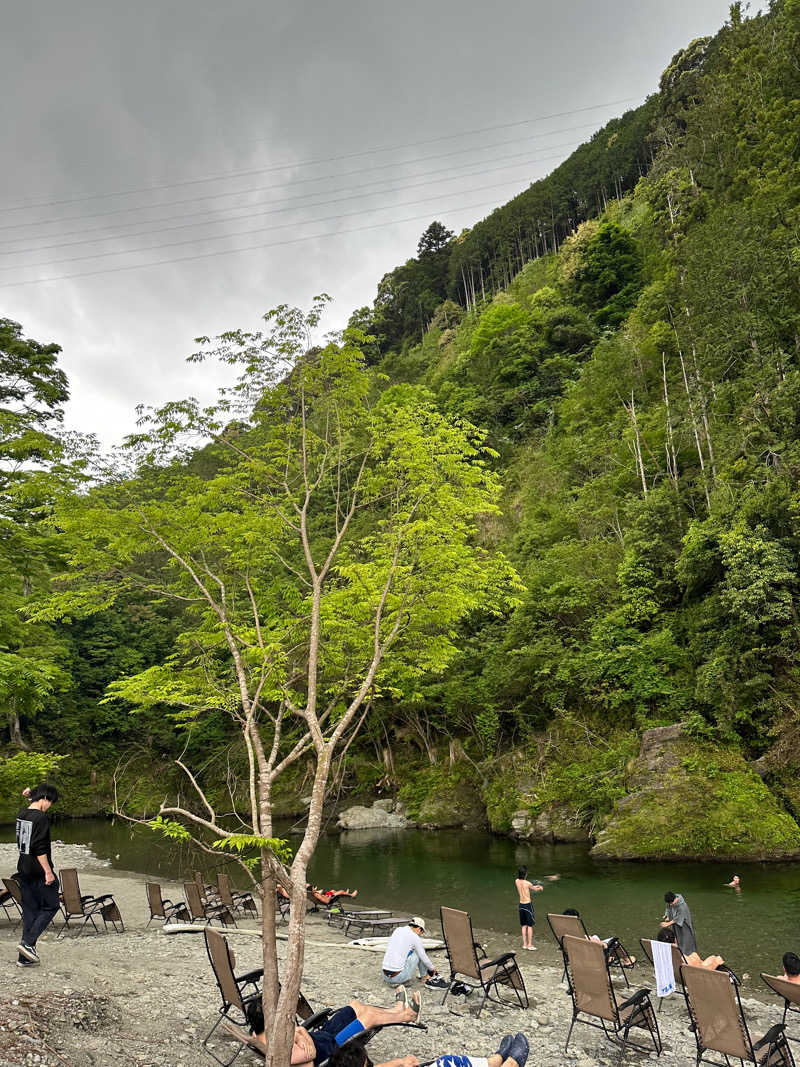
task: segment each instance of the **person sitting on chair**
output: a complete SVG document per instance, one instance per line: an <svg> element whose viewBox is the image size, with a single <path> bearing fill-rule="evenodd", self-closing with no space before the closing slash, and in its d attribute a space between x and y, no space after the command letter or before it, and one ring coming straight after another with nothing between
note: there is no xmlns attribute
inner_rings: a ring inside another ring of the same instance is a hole
<svg viewBox="0 0 800 1067"><path fill-rule="evenodd" d="M308 890L314 898L318 902L328 906L336 902L342 898L354 898L358 895L358 890L353 891L340 889L329 889L321 890L314 886L307 886Z"/></svg>
<svg viewBox="0 0 800 1067"><path fill-rule="evenodd" d="M450 1054L442 1055L435 1060L433 1067L525 1067L529 1051L528 1039L521 1032L515 1035L506 1035L501 1041L498 1051L487 1057L479 1057ZM363 1044L356 1040L334 1051L328 1063L328 1067L373 1067ZM374 1067L419 1067L420 1061L413 1055L381 1063Z"/></svg>
<svg viewBox="0 0 800 1067"><path fill-rule="evenodd" d="M795 984L800 984L800 957L796 954L792 952L787 952L782 956L783 972L783 978L786 980Z"/></svg>
<svg viewBox="0 0 800 1067"><path fill-rule="evenodd" d="M367 1004L354 999L347 1006L334 1011L320 1028L310 1031L301 1026L296 1026L290 1061L292 1067L309 1066L328 1059L335 1050L356 1034L375 1026L418 1022L421 1010L421 996L416 991L409 1002L405 989L401 987L398 991L395 1005L388 1009ZM266 1047L263 1009L260 999L247 1003L246 1012L248 1023L254 1037Z"/></svg>
<svg viewBox="0 0 800 1067"><path fill-rule="evenodd" d="M702 959L697 952L692 952L684 955L688 965L714 970L721 969L727 969L724 964L724 958L718 955L712 955ZM660 930L657 936L657 940L661 942L672 943L677 943L677 941L674 929L670 927L665 927Z"/></svg>
<svg viewBox="0 0 800 1067"><path fill-rule="evenodd" d="M629 955L614 936L606 939L602 939L597 935L589 935L589 940L603 944L608 951L609 960L618 960L623 967L633 967L636 961L636 957ZM571 915L576 917L580 917L579 910L572 908L568 908L563 911L563 915Z"/></svg>

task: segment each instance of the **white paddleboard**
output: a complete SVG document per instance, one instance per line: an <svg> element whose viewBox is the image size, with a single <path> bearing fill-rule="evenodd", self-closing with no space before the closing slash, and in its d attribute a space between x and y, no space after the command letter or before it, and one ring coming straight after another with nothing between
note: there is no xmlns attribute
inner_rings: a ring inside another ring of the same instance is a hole
<svg viewBox="0 0 800 1067"><path fill-rule="evenodd" d="M385 952L389 940L389 936L376 936L356 939L347 942L347 947L361 948L369 951L380 952ZM435 951L445 948L444 942L440 940L426 937L420 938L426 951Z"/></svg>

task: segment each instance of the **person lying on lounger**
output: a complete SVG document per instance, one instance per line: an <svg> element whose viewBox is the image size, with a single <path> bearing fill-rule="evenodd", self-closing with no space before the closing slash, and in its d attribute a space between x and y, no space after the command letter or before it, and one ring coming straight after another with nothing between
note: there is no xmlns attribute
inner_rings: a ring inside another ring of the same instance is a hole
<svg viewBox="0 0 800 1067"><path fill-rule="evenodd" d="M521 1032L513 1036L507 1034L501 1041L498 1051L486 1057L480 1057L451 1054L441 1055L435 1062L435 1067L525 1067L529 1051L528 1041ZM335 1050L328 1062L328 1067L373 1067L363 1044L356 1039L345 1046ZM375 1065L375 1067L419 1067L420 1062L416 1056L408 1056Z"/></svg>
<svg viewBox="0 0 800 1067"><path fill-rule="evenodd" d="M328 1059L336 1048L358 1033L375 1026L418 1023L421 1009L421 997L417 991L409 999L404 988L398 990L397 999L393 1007L387 1009L367 1004L354 999L346 1006L335 1011L320 1028L309 1031L301 1026L296 1026L290 1061L291 1067L305 1067ZM247 1004L247 1020L254 1038L266 1047L263 1012L260 999Z"/></svg>
<svg viewBox="0 0 800 1067"><path fill-rule="evenodd" d="M724 966L724 958L718 955L710 955L704 959L700 957L697 952L691 952L684 956L688 965L715 970ZM665 927L660 930L656 940L668 943L676 943L676 935L673 927Z"/></svg>
<svg viewBox="0 0 800 1067"><path fill-rule="evenodd" d="M308 885L307 889L318 902L327 905L334 903L341 898L354 898L358 895L358 890L352 891L348 889L327 889L321 890L314 886Z"/></svg>
<svg viewBox="0 0 800 1067"><path fill-rule="evenodd" d="M615 937L603 939L596 935L589 935L589 940L603 944L608 950L608 955L610 959L618 960L624 967L632 967L636 961L636 957L629 955ZM573 908L565 908L563 914L570 915L580 918L580 914L578 910Z"/></svg>

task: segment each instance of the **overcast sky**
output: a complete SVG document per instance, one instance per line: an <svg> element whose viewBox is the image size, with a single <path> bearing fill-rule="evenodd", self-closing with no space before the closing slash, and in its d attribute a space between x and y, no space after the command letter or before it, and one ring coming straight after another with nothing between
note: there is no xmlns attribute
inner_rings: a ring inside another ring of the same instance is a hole
<svg viewBox="0 0 800 1067"><path fill-rule="evenodd" d="M185 365L194 337L236 327L255 329L262 312L282 301L305 306L321 290L336 298L326 326L342 326L353 308L371 302L381 275L414 254L419 235L435 217L458 232L548 172L605 121L644 100L673 54L697 36L715 32L727 16L729 0L512 0L493 5L469 0L286 0L176 0L133 3L116 0L0 0L0 145L0 316L20 321L29 337L61 344L72 391L67 424L112 443L133 427L134 406L192 394L209 398L216 383L209 368Z"/></svg>

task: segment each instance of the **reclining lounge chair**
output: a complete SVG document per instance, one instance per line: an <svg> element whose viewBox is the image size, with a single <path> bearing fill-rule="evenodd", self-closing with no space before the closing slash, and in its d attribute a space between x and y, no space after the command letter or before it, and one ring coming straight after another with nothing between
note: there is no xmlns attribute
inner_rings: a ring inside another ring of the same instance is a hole
<svg viewBox="0 0 800 1067"><path fill-rule="evenodd" d="M788 1013L800 1014L800 984L791 982L782 977L771 976L761 972L761 977L763 981L771 991L783 999L784 1003L784 1009L782 1022L785 1026Z"/></svg>
<svg viewBox="0 0 800 1067"><path fill-rule="evenodd" d="M603 944L565 934L561 943L565 961L569 991L572 1000L573 1012L565 1046L565 1053L576 1021L601 1030L608 1039L620 1048L619 1062L627 1048L649 1053L650 1049L631 1040L630 1032L634 1027L648 1030L655 1053L660 1056L662 1045L656 1016L646 988L639 989L624 1001L618 1003Z"/></svg>
<svg viewBox="0 0 800 1067"><path fill-rule="evenodd" d="M77 870L73 868L62 868L59 872L61 887L61 906L64 917L64 922L57 936L59 938L66 932L71 919L82 919L77 935L79 937L90 924L95 934L100 932L95 919L100 918L103 923L104 931L108 933L108 923L111 923L116 932L124 932L124 923L119 909L112 894L103 894L98 897L81 894Z"/></svg>
<svg viewBox="0 0 800 1067"><path fill-rule="evenodd" d="M488 959L482 948L474 939L470 915L466 912L441 906L440 911L441 922L450 968L450 980L442 1001L444 1003L452 985L457 979L473 988L480 988L483 993L483 999L477 1012L478 1017L489 998L506 1005L509 1001L500 996L500 986L506 986L515 993L519 1008L527 1008L529 1003L524 981L513 952L506 953L494 959Z"/></svg>
<svg viewBox="0 0 800 1067"><path fill-rule="evenodd" d="M0 905L5 913L7 919L12 922L15 929L22 917L22 902L21 891L18 883L15 878L11 877L2 879L4 888L0 893Z"/></svg>
<svg viewBox="0 0 800 1067"><path fill-rule="evenodd" d="M258 912L253 895L249 892L232 890L229 874L219 873L217 877L218 900L232 912L241 912L254 918L258 918Z"/></svg>
<svg viewBox="0 0 800 1067"><path fill-rule="evenodd" d="M560 949L563 936L583 937L588 940L589 936L581 917L567 914L548 913L547 917L549 926ZM621 942L616 938L611 938L608 944L604 944L609 966L618 967L625 981L626 986L630 985L626 971L636 965L635 961Z"/></svg>
<svg viewBox="0 0 800 1067"><path fill-rule="evenodd" d="M150 917L147 924L148 928L154 919L163 921L165 925L172 921L190 922L191 920L186 904L182 902L173 903L170 899L162 897L160 884L147 882L146 886L147 898L150 911Z"/></svg>
<svg viewBox="0 0 800 1067"><path fill-rule="evenodd" d="M753 1043L742 1008L738 984L732 981L728 972L686 965L680 968L687 1008L693 1025L697 1047L696 1066L703 1062L714 1064L720 1061L708 1059L704 1053L715 1052L723 1056L726 1064L732 1058L766 1067L794 1067L794 1060L785 1036L783 1023L776 1024L758 1041Z"/></svg>
<svg viewBox="0 0 800 1067"><path fill-rule="evenodd" d="M192 924L196 921L203 921L209 924L214 921L218 921L222 926L236 926L233 915L225 905L218 903L208 903L202 896L196 881L184 882L184 892L189 915L189 920Z"/></svg>

